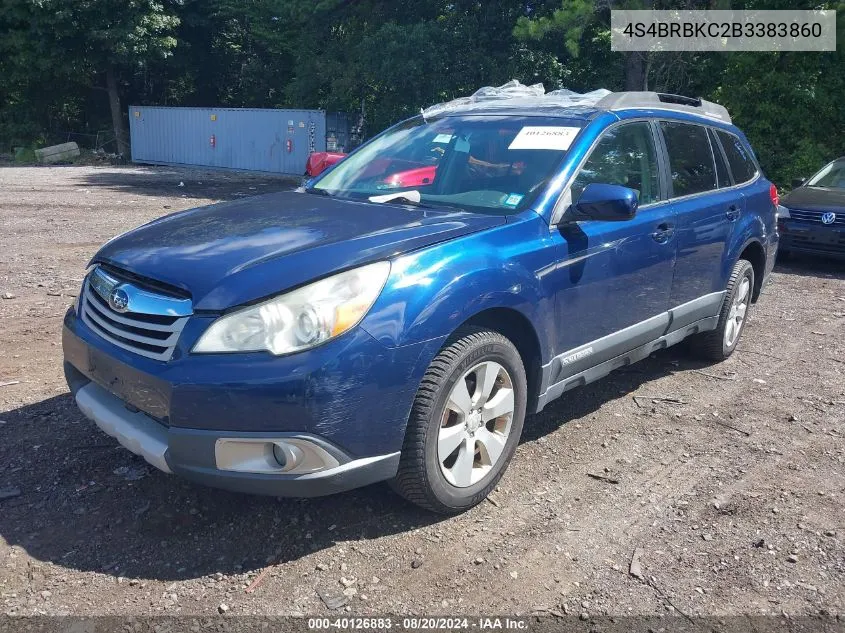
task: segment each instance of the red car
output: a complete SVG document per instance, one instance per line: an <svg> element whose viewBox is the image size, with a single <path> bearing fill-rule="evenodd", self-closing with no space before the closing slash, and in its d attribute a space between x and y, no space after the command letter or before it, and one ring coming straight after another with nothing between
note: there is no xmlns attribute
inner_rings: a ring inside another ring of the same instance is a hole
<svg viewBox="0 0 845 633"><path fill-rule="evenodd" d="M310 177L315 177L331 166L338 162L347 155L343 153L333 152L313 152L308 157L306 164L306 175Z"/></svg>
<svg viewBox="0 0 845 633"><path fill-rule="evenodd" d="M433 183L436 173L437 165L429 165L406 170L394 173L387 177L384 183L396 188L425 186ZM347 154L334 152L315 152L309 155L306 165L306 174L310 177L315 177L344 158Z"/></svg>

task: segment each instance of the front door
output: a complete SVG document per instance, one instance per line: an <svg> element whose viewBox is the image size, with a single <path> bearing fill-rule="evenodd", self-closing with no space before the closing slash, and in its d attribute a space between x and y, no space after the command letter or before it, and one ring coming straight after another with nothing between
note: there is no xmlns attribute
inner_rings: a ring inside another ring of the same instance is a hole
<svg viewBox="0 0 845 633"><path fill-rule="evenodd" d="M626 221L567 221L568 211L558 226L559 250L560 254L553 281L557 296L558 352L569 375L642 345L662 335L666 325L675 256L675 217L662 192L655 131L646 120L618 124L606 131L577 175L571 187L571 200L576 203L582 190L590 183L602 183L626 186L638 192L640 207L635 217Z"/></svg>

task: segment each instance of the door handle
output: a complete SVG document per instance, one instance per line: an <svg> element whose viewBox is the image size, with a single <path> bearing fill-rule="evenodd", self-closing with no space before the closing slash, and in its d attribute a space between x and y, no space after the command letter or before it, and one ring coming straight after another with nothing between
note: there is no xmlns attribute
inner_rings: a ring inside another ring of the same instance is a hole
<svg viewBox="0 0 845 633"><path fill-rule="evenodd" d="M740 208L736 205L730 205L727 209L725 214L727 218L731 221L735 221L740 215Z"/></svg>
<svg viewBox="0 0 845 633"><path fill-rule="evenodd" d="M674 226L668 223L664 223L659 225L655 231L651 235L652 238L659 243L666 243L674 236Z"/></svg>

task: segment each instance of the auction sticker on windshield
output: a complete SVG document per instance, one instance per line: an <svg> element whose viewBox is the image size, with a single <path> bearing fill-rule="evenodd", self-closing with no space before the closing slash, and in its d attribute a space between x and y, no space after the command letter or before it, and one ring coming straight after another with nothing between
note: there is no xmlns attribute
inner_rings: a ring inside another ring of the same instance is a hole
<svg viewBox="0 0 845 633"><path fill-rule="evenodd" d="M550 150L563 151L567 150L580 130L580 127L548 126L526 126L521 129L509 146L509 150Z"/></svg>

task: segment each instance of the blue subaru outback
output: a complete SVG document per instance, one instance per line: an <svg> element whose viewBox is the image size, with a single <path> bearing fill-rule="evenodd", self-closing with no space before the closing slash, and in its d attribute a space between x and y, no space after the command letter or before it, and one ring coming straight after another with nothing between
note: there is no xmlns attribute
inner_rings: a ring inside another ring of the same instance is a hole
<svg viewBox="0 0 845 633"><path fill-rule="evenodd" d="M237 491L284 496L321 496L388 479L405 498L436 512L460 512L480 502L499 481L516 449L526 417L567 392L685 339L703 357L718 361L731 355L774 262L778 242L775 189L764 177L748 143L721 106L698 99L644 92L607 94L591 103L500 101L445 108L392 126L302 189L197 208L162 218L109 241L93 258L77 302L64 319L63 342L66 377L80 409L106 433L159 469L201 483Z"/></svg>

